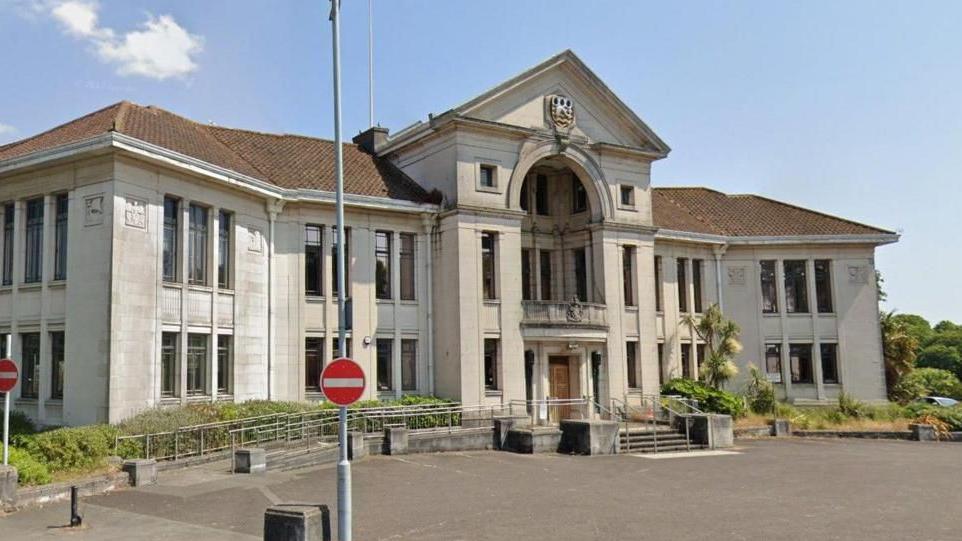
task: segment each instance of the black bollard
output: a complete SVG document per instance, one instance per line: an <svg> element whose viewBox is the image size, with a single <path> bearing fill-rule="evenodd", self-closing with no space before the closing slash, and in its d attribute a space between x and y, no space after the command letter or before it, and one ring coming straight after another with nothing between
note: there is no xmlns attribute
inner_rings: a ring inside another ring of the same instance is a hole
<svg viewBox="0 0 962 541"><path fill-rule="evenodd" d="M71 511L70 524L71 527L79 527L82 523L82 518L78 511L78 488L75 486L71 486L71 500L70 513Z"/></svg>

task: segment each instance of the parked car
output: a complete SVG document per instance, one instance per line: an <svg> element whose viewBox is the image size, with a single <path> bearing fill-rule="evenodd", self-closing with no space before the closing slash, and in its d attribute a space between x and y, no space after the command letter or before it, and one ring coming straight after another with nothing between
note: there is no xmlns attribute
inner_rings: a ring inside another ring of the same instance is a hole
<svg viewBox="0 0 962 541"><path fill-rule="evenodd" d="M951 407L959 404L959 401L951 398L945 397L930 396L926 396L918 399L918 401L926 404L943 407Z"/></svg>

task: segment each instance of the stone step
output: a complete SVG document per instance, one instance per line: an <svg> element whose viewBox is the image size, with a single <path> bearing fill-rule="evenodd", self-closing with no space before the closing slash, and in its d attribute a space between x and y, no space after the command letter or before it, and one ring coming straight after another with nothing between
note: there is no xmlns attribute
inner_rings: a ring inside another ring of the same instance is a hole
<svg viewBox="0 0 962 541"><path fill-rule="evenodd" d="M689 451L689 447L684 444L676 445L663 445L659 444L656 451L655 446L633 447L630 449L623 447L619 448L619 452L624 453L637 453L641 454L669 452L685 452ZM690 449L691 451L702 450L706 448L704 445L691 444Z"/></svg>

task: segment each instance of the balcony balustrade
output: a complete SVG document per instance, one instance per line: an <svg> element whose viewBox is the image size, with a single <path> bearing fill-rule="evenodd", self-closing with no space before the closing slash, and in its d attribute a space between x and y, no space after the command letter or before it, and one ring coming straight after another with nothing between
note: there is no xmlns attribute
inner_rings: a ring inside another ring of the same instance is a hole
<svg viewBox="0 0 962 541"><path fill-rule="evenodd" d="M607 329L606 305L602 304L582 302L574 300L570 301L533 301L522 301L523 311L522 326L535 327L561 327Z"/></svg>

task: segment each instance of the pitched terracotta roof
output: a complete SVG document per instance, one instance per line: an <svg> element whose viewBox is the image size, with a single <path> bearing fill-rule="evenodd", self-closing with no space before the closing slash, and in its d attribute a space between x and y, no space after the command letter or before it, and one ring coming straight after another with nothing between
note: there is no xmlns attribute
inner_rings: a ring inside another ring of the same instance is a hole
<svg viewBox="0 0 962 541"><path fill-rule="evenodd" d="M94 112L30 138L0 146L0 161L77 142L113 131L285 188L298 188L334 191L334 145L332 141L296 135L272 134L202 124L152 106L143 106L124 101ZM348 143L342 145L344 160L346 193L423 202L429 201L428 195L423 188L390 163L366 153L356 145Z"/></svg>
<svg viewBox="0 0 962 541"><path fill-rule="evenodd" d="M654 188L652 192L653 222L661 229L738 237L743 236L796 236L893 234L893 232L755 195L730 195L706 188Z"/></svg>

